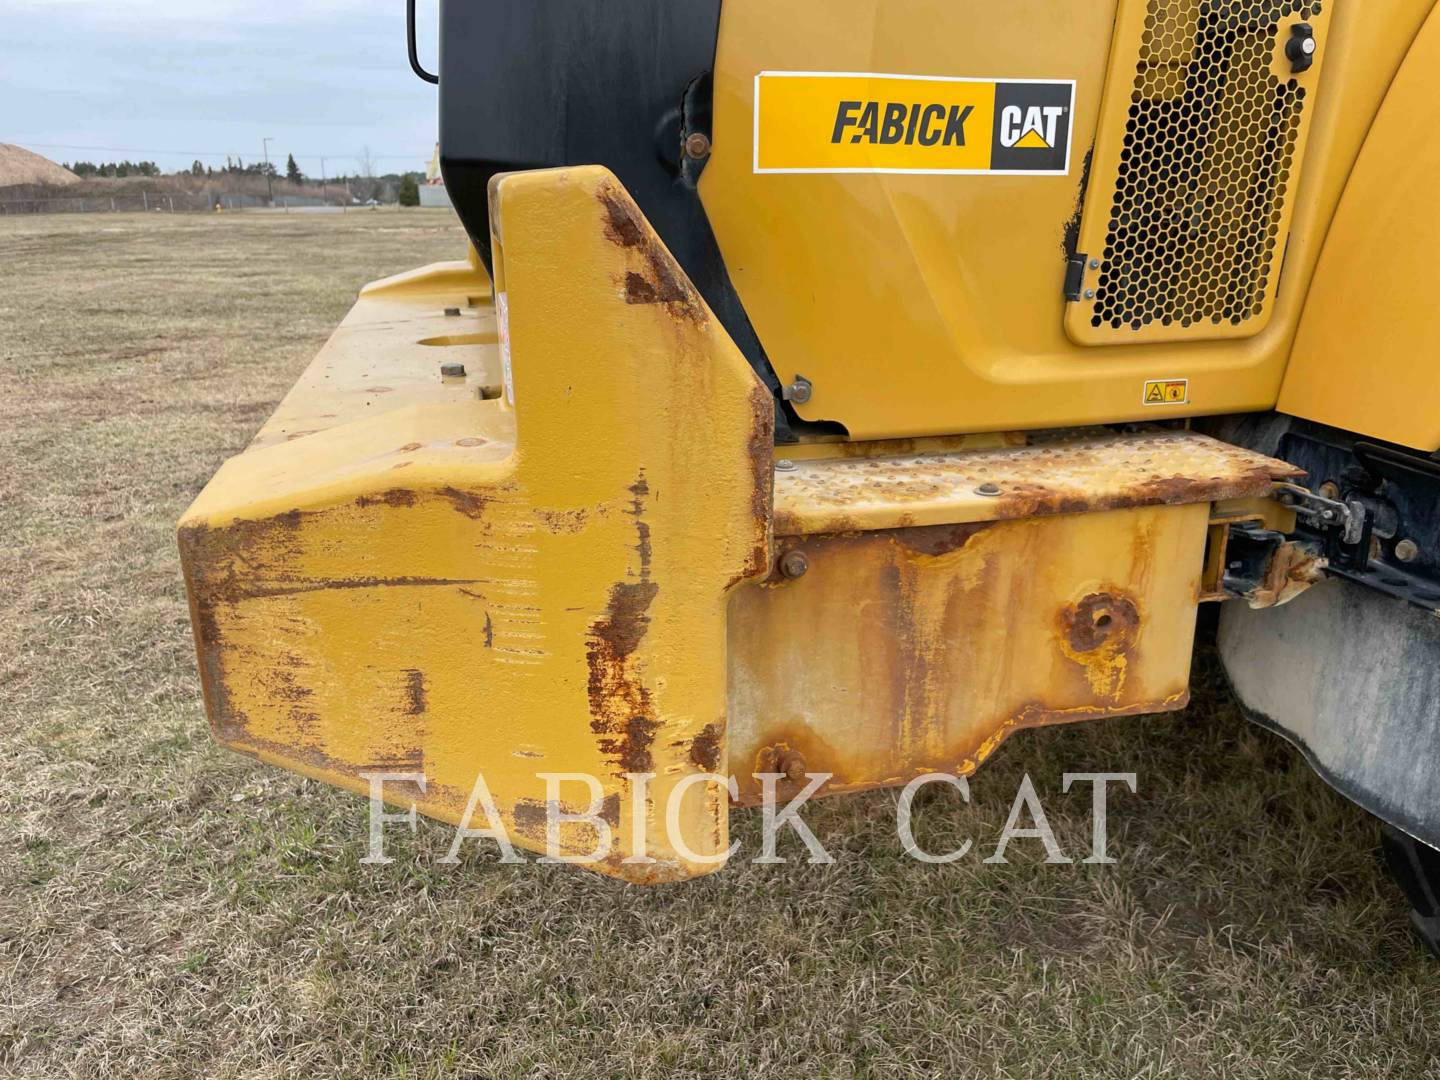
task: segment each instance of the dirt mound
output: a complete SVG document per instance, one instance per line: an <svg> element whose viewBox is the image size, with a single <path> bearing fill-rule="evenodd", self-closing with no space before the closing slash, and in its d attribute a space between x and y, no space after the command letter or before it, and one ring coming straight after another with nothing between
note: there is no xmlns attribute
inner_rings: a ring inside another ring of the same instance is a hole
<svg viewBox="0 0 1440 1080"><path fill-rule="evenodd" d="M68 170L44 157L15 145L0 143L0 188L18 185L38 184L55 185L69 185L79 182L79 178Z"/></svg>

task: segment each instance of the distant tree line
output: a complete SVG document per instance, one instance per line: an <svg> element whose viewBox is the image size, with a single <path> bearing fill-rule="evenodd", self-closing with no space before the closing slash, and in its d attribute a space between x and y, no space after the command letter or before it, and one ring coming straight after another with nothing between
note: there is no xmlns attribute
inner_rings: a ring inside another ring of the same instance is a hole
<svg viewBox="0 0 1440 1080"><path fill-rule="evenodd" d="M401 205L412 206L419 204L419 189L425 178L424 172L413 171L377 174L373 157L367 148L355 159L361 167L356 173L340 172L323 177L327 185L345 185L354 201L398 201ZM187 168L178 169L173 175L207 178L246 177L280 179L282 172L275 163L262 161L246 163L242 158L226 156L224 166L212 167L197 159ZM165 175L154 161L97 162L79 161L65 166L78 176L85 178L159 177ZM307 176L300 168L293 154L286 154L282 177L296 187L319 183L321 178Z"/></svg>
<svg viewBox="0 0 1440 1080"><path fill-rule="evenodd" d="M126 160L118 163L95 163L84 161L78 161L71 165L64 166L76 175L82 177L104 177L121 178L135 176L152 177L161 175L161 171L154 161L133 162Z"/></svg>

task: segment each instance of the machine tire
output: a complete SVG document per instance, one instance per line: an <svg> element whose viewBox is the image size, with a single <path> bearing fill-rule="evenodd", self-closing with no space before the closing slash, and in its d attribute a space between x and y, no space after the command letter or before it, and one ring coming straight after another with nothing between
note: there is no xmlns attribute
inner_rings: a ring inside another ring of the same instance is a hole
<svg viewBox="0 0 1440 1080"><path fill-rule="evenodd" d="M1388 868L1406 895L1412 907L1411 920L1419 934L1436 957L1440 959L1440 852L1390 825L1382 823L1382 849Z"/></svg>

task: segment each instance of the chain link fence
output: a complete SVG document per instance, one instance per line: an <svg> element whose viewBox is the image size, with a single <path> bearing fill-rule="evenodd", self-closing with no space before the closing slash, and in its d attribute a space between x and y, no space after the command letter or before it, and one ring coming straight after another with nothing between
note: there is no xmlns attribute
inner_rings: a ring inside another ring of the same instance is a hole
<svg viewBox="0 0 1440 1080"><path fill-rule="evenodd" d="M228 211L271 208L278 211L313 209L325 207L343 211L348 204L337 196L275 195L273 208L265 197L243 193L224 193L220 194L142 191L124 194L0 199L0 215L59 213L159 212L167 213Z"/></svg>

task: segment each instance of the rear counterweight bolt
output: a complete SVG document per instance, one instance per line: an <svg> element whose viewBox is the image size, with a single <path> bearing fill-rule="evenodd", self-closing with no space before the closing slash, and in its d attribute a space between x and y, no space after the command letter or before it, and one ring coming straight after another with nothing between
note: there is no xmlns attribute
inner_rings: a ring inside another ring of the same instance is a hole
<svg viewBox="0 0 1440 1080"><path fill-rule="evenodd" d="M804 553L798 550L790 550L781 559L779 565L780 572L787 578L794 579L801 577L808 571L808 560Z"/></svg>
<svg viewBox="0 0 1440 1080"><path fill-rule="evenodd" d="M684 142L684 148L686 155L692 159L701 159L709 154L711 146L710 140L704 133L696 132L689 135Z"/></svg>
<svg viewBox="0 0 1440 1080"><path fill-rule="evenodd" d="M781 756L776 766L777 771L792 783L799 784L807 777L808 771L806 762L799 752L791 750Z"/></svg>

